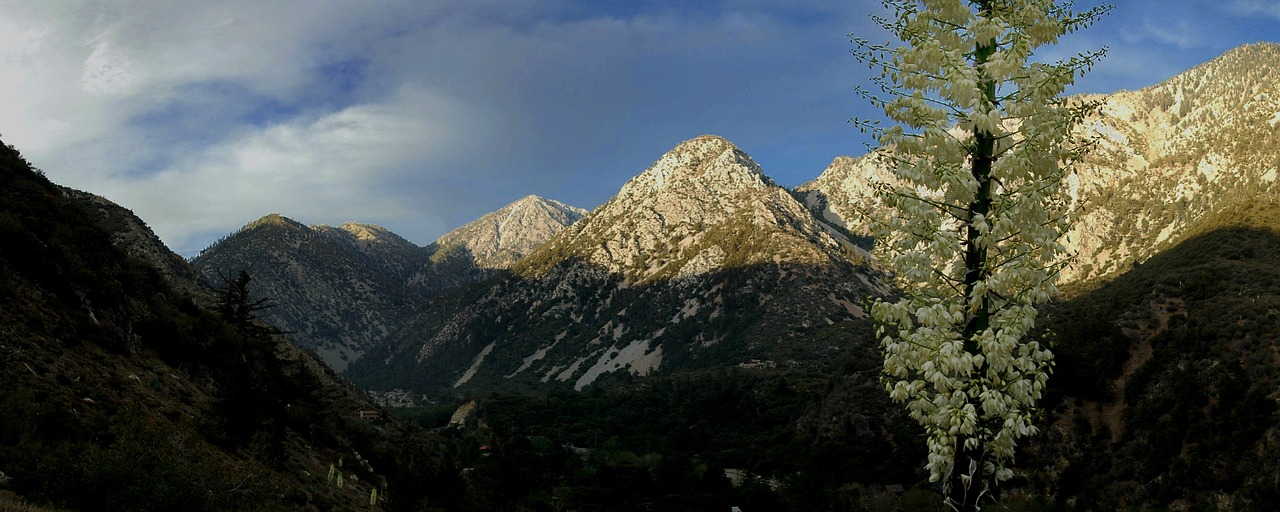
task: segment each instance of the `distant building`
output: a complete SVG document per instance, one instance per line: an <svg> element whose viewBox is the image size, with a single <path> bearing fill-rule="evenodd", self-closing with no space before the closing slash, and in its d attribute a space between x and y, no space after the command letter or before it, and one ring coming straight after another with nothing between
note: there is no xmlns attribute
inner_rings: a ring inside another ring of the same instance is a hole
<svg viewBox="0 0 1280 512"><path fill-rule="evenodd" d="M361 410L357 412L358 417L362 420L368 420L377 419L381 417L381 413L376 410Z"/></svg>

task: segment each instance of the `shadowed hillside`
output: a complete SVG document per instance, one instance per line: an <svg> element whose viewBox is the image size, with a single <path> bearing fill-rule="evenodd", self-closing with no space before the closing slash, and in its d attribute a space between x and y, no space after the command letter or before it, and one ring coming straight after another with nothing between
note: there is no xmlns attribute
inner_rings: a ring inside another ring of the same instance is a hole
<svg viewBox="0 0 1280 512"><path fill-rule="evenodd" d="M997 509L1101 511L1126 510L1266 510L1279 499L1280 419L1277 414L1280 379L1276 342L1280 333L1280 233L1265 227L1280 220L1274 200L1246 201L1194 227L1196 235L1104 285L1055 304L1046 313L1046 325L1056 331L1057 364L1043 405L1042 432L1019 450L1019 470ZM925 463L919 428L888 398L879 382L880 357L865 322L847 320L809 331L797 348L842 347L826 355L825 366L746 367L723 364L636 379L622 372L579 392L543 387L535 397L480 393L475 413L461 422L495 437L495 459L480 468L486 481L520 496L524 503L550 503L550 496L589 509L620 503L716 508L733 504L758 510L937 510L939 497L919 470ZM748 478L736 487L718 479L725 469ZM578 457L547 447L576 446ZM887 484L904 485L903 493L886 492ZM434 383L447 385L454 373Z"/></svg>
<svg viewBox="0 0 1280 512"><path fill-rule="evenodd" d="M515 392L583 389L593 383L716 368L821 368L832 372L834 358L845 351L874 348L874 343L862 337L832 336L828 332L872 332L860 306L833 296L850 292L831 282L843 275L829 268L796 264L750 265L720 269L691 279L660 279L629 286L603 268L569 259L548 275L539 277L514 274L447 294L428 303L422 318L395 341L371 351L369 359L352 366L349 375L364 388L378 390L403 388L436 396L477 396L489 391Z"/></svg>
<svg viewBox="0 0 1280 512"><path fill-rule="evenodd" d="M369 508L370 494L377 490L382 505L405 509L450 499L443 492L427 498L421 484L425 478L448 483L456 474L440 451L443 442L393 419L361 420L355 412L380 409L363 395L252 315L261 304L247 298L248 276L217 290L201 287L193 270L165 249L138 218L105 200L55 186L36 171L11 147L0 148L0 367L0 473L0 498L12 504L34 503L79 510L361 510ZM346 485L335 485L336 475L343 475Z"/></svg>
<svg viewBox="0 0 1280 512"><path fill-rule="evenodd" d="M1077 503L1097 503L1077 510L1118 510L1152 506L1207 510L1224 503L1229 510L1259 510L1280 500L1280 433L1277 400L1280 395L1280 212L1277 198L1261 197L1239 201L1193 227L1193 236L1109 282L1077 296L1053 309L1047 323L1058 332L1058 364L1045 405L1053 425L1034 441L1026 467L1045 467L1030 478L1042 490L1077 498Z"/></svg>

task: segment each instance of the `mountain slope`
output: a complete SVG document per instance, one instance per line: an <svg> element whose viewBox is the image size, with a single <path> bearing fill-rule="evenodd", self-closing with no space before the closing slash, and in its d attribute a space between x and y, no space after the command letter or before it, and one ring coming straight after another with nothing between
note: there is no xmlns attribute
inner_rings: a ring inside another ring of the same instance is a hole
<svg viewBox="0 0 1280 512"><path fill-rule="evenodd" d="M263 319L290 333L299 344L316 352L324 361L339 372L364 355L366 350L400 328L427 298L493 275L582 216L582 210L535 196L528 196L450 233L424 249L379 226L349 222L339 226L307 226L277 214L264 216L202 251L192 262L213 285L244 270L254 278L257 296L268 300L275 306L260 313Z"/></svg>
<svg viewBox="0 0 1280 512"><path fill-rule="evenodd" d="M730 365L806 365L842 348L838 346L809 346L802 340L833 323L865 316L858 304L869 295L889 292L877 276L866 268L865 254L835 228L814 218L790 193L774 184L746 154L723 138L704 136L682 143L622 187L618 195L515 264L504 279L434 300L421 316L396 335L380 353L352 370L353 377L380 388L407 387L429 392L462 387L587 387L608 374L645 376L653 372Z"/></svg>
<svg viewBox="0 0 1280 512"><path fill-rule="evenodd" d="M348 244L370 261L370 266L394 279L403 281L409 279L420 263L424 250L394 233L380 226L353 222L348 222L336 227L322 225L311 228L327 235L332 239Z"/></svg>
<svg viewBox="0 0 1280 512"><path fill-rule="evenodd" d="M423 296L405 285L405 281L425 255L423 250L380 227L351 223L336 228L327 226L310 227L273 213L253 222L201 253L192 263L215 285L246 270L254 279L257 297L264 298L277 306L260 312L263 319L290 333L299 344L313 350L330 366L340 371L363 354L369 344L383 338L399 327Z"/></svg>
<svg viewBox="0 0 1280 512"><path fill-rule="evenodd" d="M433 295L472 282L481 280L500 270L508 268L518 260L585 215L587 211L552 200L531 195L518 200L444 235L427 249L431 254L428 260L409 281L413 286L421 287L427 295Z"/></svg>
<svg viewBox="0 0 1280 512"><path fill-rule="evenodd" d="M1219 210L1187 227L1191 236L1113 280L1049 310L1046 323L1058 333L1057 368L1050 382L1045 433L1034 440L1024 464L1037 491L1073 496L1097 510L1163 509L1202 510L1266 510L1279 499L1280 421L1280 366L1276 365L1280 344L1280 197L1272 195L1219 204Z"/></svg>
<svg viewBox="0 0 1280 512"><path fill-rule="evenodd" d="M1066 240L1079 257L1063 276L1076 282L1113 277L1191 235L1189 228L1199 219L1218 212L1233 199L1275 193L1280 163L1273 148L1280 146L1280 44L1245 45L1155 86L1083 99L1103 101L1101 112L1082 126L1099 140L1095 150L1078 168L1070 190L1081 206L1081 215ZM818 179L799 187L809 203L850 224L850 228L862 233L854 206L872 201L868 178L882 175L870 158L839 157Z"/></svg>
<svg viewBox="0 0 1280 512"><path fill-rule="evenodd" d="M169 250L132 213L101 198L54 185L29 166L11 146L0 149L0 302L0 408L4 419L0 423L0 508L30 502L66 510L247 510L364 509L374 488L388 502L408 508L425 505L422 494L404 482L439 477L445 465L430 460L411 468L391 455L439 444L395 420L368 422L354 416L357 410L378 408L367 397L249 315L235 315L235 296L203 288L195 272ZM350 483L343 489L324 482L326 465L344 458L352 462L340 469Z"/></svg>

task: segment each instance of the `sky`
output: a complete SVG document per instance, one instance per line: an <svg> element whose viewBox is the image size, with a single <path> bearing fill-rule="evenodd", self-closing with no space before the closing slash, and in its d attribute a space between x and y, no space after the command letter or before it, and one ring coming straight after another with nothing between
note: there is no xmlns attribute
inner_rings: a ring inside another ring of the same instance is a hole
<svg viewBox="0 0 1280 512"><path fill-rule="evenodd" d="M724 136L748 153L780 184L792 187L817 177L835 156L865 154L867 140L848 119L878 117L854 89L870 85L868 67L850 56L850 34L888 42L869 16L882 9L880 0L259 0L237 1L183 0L0 0L0 136L57 183L99 194L136 212L174 251L188 257L257 218L275 212L308 224L372 223L382 225L419 245L531 193L589 209L599 206L677 143L706 133ZM1072 92L1106 92L1150 86L1241 44L1280 39L1280 0L1117 0L1112 15L1040 54L1050 58L1107 46L1108 58L1074 86ZM1077 10L1097 3L1077 0Z"/></svg>

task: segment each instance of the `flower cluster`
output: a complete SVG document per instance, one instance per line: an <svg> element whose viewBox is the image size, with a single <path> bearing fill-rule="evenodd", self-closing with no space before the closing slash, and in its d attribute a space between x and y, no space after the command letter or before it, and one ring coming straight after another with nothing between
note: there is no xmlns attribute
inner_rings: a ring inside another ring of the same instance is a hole
<svg viewBox="0 0 1280 512"><path fill-rule="evenodd" d="M901 298L876 302L871 311L879 325L887 389L928 432L930 480L938 481L966 461L956 460L957 450L982 450L982 474L999 481L1010 478L1016 439L1036 433L1032 418L1053 364L1050 350L1031 337L1039 306L1056 294L1055 279L1066 254L1060 241L1071 216L1063 188L1070 165L1084 144L1073 136L1073 127L1086 113L1087 105L1067 103L1059 95L1102 51L1054 63L1033 62L1034 50L1088 24L1106 9L1072 13L1053 0L896 0L896 18L879 20L906 44L899 47L874 46L860 40L859 57L881 71L879 84L888 98L870 97L895 125L876 132L884 164L893 171L891 179L877 185L880 206L867 212L880 250L904 292Z"/></svg>

